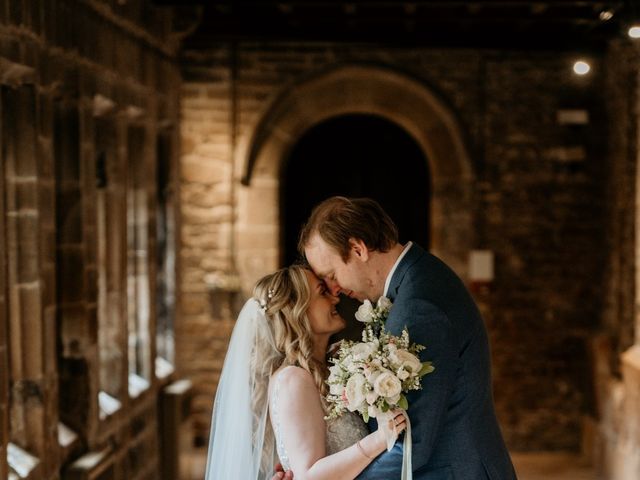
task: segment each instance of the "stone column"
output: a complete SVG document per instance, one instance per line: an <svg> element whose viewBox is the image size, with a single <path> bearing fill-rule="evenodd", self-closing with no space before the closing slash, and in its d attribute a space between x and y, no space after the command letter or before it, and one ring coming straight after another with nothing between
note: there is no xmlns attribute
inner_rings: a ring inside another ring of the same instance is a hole
<svg viewBox="0 0 640 480"><path fill-rule="evenodd" d="M9 419L9 375L7 317L6 290L6 247L5 242L6 234L4 221L0 221L0 479L8 478L7 455L7 446L9 438L9 427L8 423ZM4 219L5 215L5 206L4 202L5 194L4 188L5 180L5 159L0 155L0 218ZM2 122L2 102L0 102L0 142L3 141L1 133L4 132Z"/></svg>
<svg viewBox="0 0 640 480"><path fill-rule="evenodd" d="M59 457L50 453L58 450L57 425L57 391L55 305L55 205L51 125L52 121L51 99L46 95L38 95L34 86L22 86L2 96L14 122L13 137L5 161L7 273L9 328L11 335L11 439L19 446L41 459L36 471L40 478L58 478Z"/></svg>

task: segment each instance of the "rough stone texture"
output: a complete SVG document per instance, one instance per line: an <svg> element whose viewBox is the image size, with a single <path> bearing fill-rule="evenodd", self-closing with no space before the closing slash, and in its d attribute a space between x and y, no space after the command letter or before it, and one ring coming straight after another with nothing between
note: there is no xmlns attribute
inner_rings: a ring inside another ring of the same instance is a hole
<svg viewBox="0 0 640 480"><path fill-rule="evenodd" d="M104 462L111 463L112 478L142 479L159 477L157 401L166 379L158 380L152 372L155 357L156 183L157 138L174 131L170 141L177 144L179 77L171 31L171 13L140 0L126 2L70 0L40 2L0 0L0 34L2 139L0 212L3 216L0 244L0 310L3 314L0 346L0 477L7 478L6 450L9 440L41 460L30 479L89 478L86 473L72 473L69 466L80 454L110 448ZM127 351L127 267L134 267L129 281L148 289L148 307L139 315L140 335L146 375L151 387L135 398L129 397ZM127 211L127 178L136 165L145 172L137 186L138 202L135 216ZM103 420L99 417L98 392L106 389L123 404L119 411ZM72 448L60 449L58 442L58 421L71 427L80 438ZM96 159L103 145L98 142L101 127L108 126L111 157L104 159L104 172ZM147 255L127 258L126 240L134 230ZM125 137L133 126L144 133L141 149L134 153ZM108 184L107 213L97 211L99 182ZM121 354L107 364L107 355L113 351ZM106 218L109 229L98 230ZM106 243L107 256L98 257ZM104 341L114 348L99 349ZM176 164L177 156L173 153L169 161ZM127 216L133 228L127 232Z"/></svg>
<svg viewBox="0 0 640 480"><path fill-rule="evenodd" d="M8 344L9 344L7 311L6 276L6 231L4 222L0 222L0 440L0 478L8 478L7 451L6 441L9 437L9 390L10 374ZM5 212L5 176L4 159L0 159L0 212ZM0 120L0 131L2 131L2 120ZM4 118L0 114L0 119Z"/></svg>
<svg viewBox="0 0 640 480"><path fill-rule="evenodd" d="M607 104L611 121L609 143L609 170L607 185L607 258L603 321L603 327L606 333L611 336L615 352L614 356L611 360L613 370L619 372L619 355L632 345L637 337L634 331L636 324L634 305L637 301L635 274L640 254L636 249L635 241L638 221L636 189L636 177L638 170L638 156L640 152L640 126L638 109L640 105L640 62L637 51L621 45L613 45L608 57L607 89L611 92Z"/></svg>
<svg viewBox="0 0 640 480"><path fill-rule="evenodd" d="M607 105L610 119L608 148L609 170L607 177L607 260L603 287L604 305L602 313L602 333L593 344L596 407L588 422L593 426L590 430L589 449L603 478L614 480L623 480L640 477L640 408L640 323L638 317L640 298L640 253L638 239L640 220L638 181L640 170L640 60L637 49L621 41L611 45L607 58L608 70L607 81L608 101Z"/></svg>
<svg viewBox="0 0 640 480"><path fill-rule="evenodd" d="M591 407L590 380L586 372L588 339L598 326L601 304L601 279L605 258L604 204L605 128L602 58L594 57L594 75L579 79L570 74L573 54L401 48L347 44L239 43L233 51L227 46L214 46L206 51L185 52L181 61L184 75L181 130L183 147L182 210L189 213L182 226L183 251L182 295L206 291L203 281L211 272L239 273L245 296L258 276L279 266L278 173L286 148L296 142L284 132L261 127L262 118L279 118L278 108L291 90L304 89L305 82L341 65L377 65L419 81L453 113L471 163L468 190L461 189L464 177L458 172L434 190L444 201L433 214L440 226L435 230L451 253L443 256L464 276L469 248L486 248L496 252L496 278L490 290L477 293L492 340L496 405L507 441L512 449L580 449L582 417ZM213 393L232 318L214 318L202 310L202 299L183 313L181 366L196 382L197 400L193 402L200 437L206 436ZM285 107L300 112L290 118L306 124L322 118L313 112L342 95L345 105L370 103L390 112L405 99L368 91L333 91L330 99L309 97ZM248 188L237 183L247 172L247 160L262 131L270 135L262 155L268 163L256 162ZM222 214L205 229L199 229L201 202L212 201L216 189L215 205L231 212L234 225ZM585 109L591 118L588 125L559 125L556 112L561 109ZM215 233L222 227L235 229L234 243L226 250ZM456 228L467 220L473 227L469 235ZM207 164L200 177L192 168ZM463 203L452 202L466 196Z"/></svg>

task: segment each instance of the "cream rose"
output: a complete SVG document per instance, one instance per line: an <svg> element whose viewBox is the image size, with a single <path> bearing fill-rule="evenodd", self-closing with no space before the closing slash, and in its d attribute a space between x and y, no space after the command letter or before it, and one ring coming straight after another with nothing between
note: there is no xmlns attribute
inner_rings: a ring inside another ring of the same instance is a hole
<svg viewBox="0 0 640 480"><path fill-rule="evenodd" d="M348 403L348 408L351 412L358 410L365 400L364 388L366 381L365 377L361 374L358 373L349 378L345 389L345 393Z"/></svg>
<svg viewBox="0 0 640 480"><path fill-rule="evenodd" d="M355 318L359 321L365 323L370 323L373 319L374 308L372 304L369 300L365 300L363 304L359 307L355 314Z"/></svg>
<svg viewBox="0 0 640 480"><path fill-rule="evenodd" d="M402 349L398 349L390 356L392 362L398 366L398 368L401 368L413 374L417 374L422 368L422 364L420 360L414 355L407 351Z"/></svg>
<svg viewBox="0 0 640 480"><path fill-rule="evenodd" d="M368 359L376 350L377 346L371 342L366 343L361 343L357 344L352 347L351 352L354 360L364 361Z"/></svg>
<svg viewBox="0 0 640 480"><path fill-rule="evenodd" d="M340 384L330 384L330 394L333 395L341 396L344 390L344 386Z"/></svg>
<svg viewBox="0 0 640 480"><path fill-rule="evenodd" d="M392 306L392 302L386 297L383 296L378 299L377 303L377 307L381 309L388 309Z"/></svg>
<svg viewBox="0 0 640 480"><path fill-rule="evenodd" d="M393 373L386 371L380 374L375 380L373 386L376 393L381 396L386 398L395 397L401 393L402 386L400 381Z"/></svg>

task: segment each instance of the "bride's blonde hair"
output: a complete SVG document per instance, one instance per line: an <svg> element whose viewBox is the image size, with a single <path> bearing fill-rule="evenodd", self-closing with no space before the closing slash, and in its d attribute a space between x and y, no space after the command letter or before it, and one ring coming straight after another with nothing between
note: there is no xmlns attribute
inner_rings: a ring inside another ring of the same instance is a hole
<svg viewBox="0 0 640 480"><path fill-rule="evenodd" d="M311 296L311 290L305 273L308 269L300 265L293 265L266 276L258 281L253 292L253 297L262 307L267 325L261 325L256 330L256 336L252 351L250 363L253 390L252 407L254 418L254 433L260 430L256 427L262 416L259 406L264 405L267 399L269 381L274 372L283 365L297 365L311 373L315 383L323 398L328 390L324 380L327 375L326 366L313 358L313 338L307 313ZM272 463L272 455L275 450L275 438L271 425L266 425L261 460L262 470L267 471ZM321 403L326 410L324 399Z"/></svg>
<svg viewBox="0 0 640 480"><path fill-rule="evenodd" d="M311 296L310 286L305 272L311 270L301 265L293 265L277 271L264 277L258 281L254 289L253 296L263 307L268 321L272 330L276 349L281 355L280 359L274 359L271 365L263 365L267 373L272 374L282 365L296 365L308 371L313 377L316 385L323 397L328 390L324 380L327 373L325 365L313 358L313 344L312 331L307 313ZM261 362L260 355L255 355L254 359Z"/></svg>

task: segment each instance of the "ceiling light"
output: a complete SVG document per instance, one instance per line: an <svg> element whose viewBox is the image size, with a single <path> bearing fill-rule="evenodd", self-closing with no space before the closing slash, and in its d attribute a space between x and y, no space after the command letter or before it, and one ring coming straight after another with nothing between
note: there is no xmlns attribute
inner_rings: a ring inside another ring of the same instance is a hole
<svg viewBox="0 0 640 480"><path fill-rule="evenodd" d="M613 18L614 14L611 10L602 10L599 15L599 19L602 21L607 21Z"/></svg>
<svg viewBox="0 0 640 480"><path fill-rule="evenodd" d="M588 73L591 69L591 66L585 61L579 60L574 63L573 69L576 74L580 75L584 75Z"/></svg>
<svg viewBox="0 0 640 480"><path fill-rule="evenodd" d="M629 28L628 33L629 37L633 38L634 39L639 39L640 37L640 25L634 25Z"/></svg>

